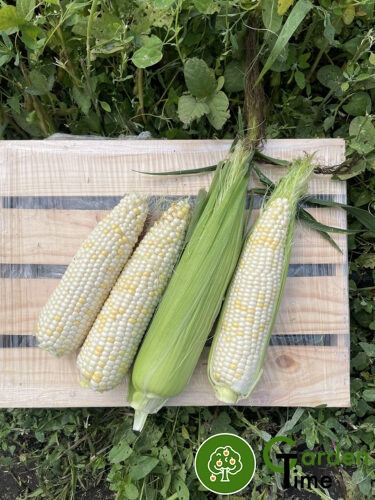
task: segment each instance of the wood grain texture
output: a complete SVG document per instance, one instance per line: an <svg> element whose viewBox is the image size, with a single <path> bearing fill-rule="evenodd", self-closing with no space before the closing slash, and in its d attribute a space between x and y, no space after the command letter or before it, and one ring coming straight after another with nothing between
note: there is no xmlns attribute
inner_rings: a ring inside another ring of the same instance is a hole
<svg viewBox="0 0 375 500"><path fill-rule="evenodd" d="M111 140L93 141L0 141L0 197L3 207L11 207L13 197L49 197L48 205L29 208L2 208L0 215L0 261L4 274L0 281L0 336L30 336L39 312L57 283L57 279L29 275L28 266L63 266L68 264L83 240L107 211L97 206L70 209L53 197L81 197L111 197L134 191L162 197L196 195L200 187L209 188L212 174L160 177L144 175L136 171L150 172L191 169L214 164L226 157L231 141L166 141L162 140L130 141ZM291 260L298 274L287 278L286 288L273 335L314 336L332 336L332 345L274 345L269 348L263 376L250 401L241 401L240 405L273 406L315 406L321 404L332 406L349 406L349 328L346 236L333 235L343 252L339 253L314 231L297 224ZM0 407L126 406L126 380L117 388L102 395L79 386L74 355L59 360L37 348L8 348L0 349ZM308 140L273 140L265 143L264 154L288 160L316 151L316 161L321 165L339 165L344 159L344 141L338 139ZM183 393L170 401L169 405L218 405L206 375L207 347L189 384ZM314 175L309 184L309 192L342 201L346 199L346 183L331 180L328 176ZM321 223L346 228L346 214L342 209L322 208L307 208ZM263 164L261 169L276 182L284 173L284 169ZM6 275L8 265L16 266L19 276ZM249 187L260 185L254 176Z"/></svg>

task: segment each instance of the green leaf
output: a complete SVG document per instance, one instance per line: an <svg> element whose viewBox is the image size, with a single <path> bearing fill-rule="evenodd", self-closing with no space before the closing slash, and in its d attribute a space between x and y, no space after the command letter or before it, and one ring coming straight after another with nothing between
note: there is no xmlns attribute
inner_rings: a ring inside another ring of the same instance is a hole
<svg viewBox="0 0 375 500"><path fill-rule="evenodd" d="M83 114L87 115L90 109L91 105L91 101L90 97L87 93L80 91L75 85L72 90L73 98L75 102L76 102Z"/></svg>
<svg viewBox="0 0 375 500"><path fill-rule="evenodd" d="M116 464L122 462L123 462L133 453L133 449L130 447L126 441L122 441L111 449L108 456L109 460L112 464Z"/></svg>
<svg viewBox="0 0 375 500"><path fill-rule="evenodd" d="M356 116L351 122L349 126L349 136L355 137L355 141L351 141L351 147L361 154L367 154L372 151L375 147L375 128L371 121L371 118L368 116Z"/></svg>
<svg viewBox="0 0 375 500"><path fill-rule="evenodd" d="M343 107L344 111L350 115L354 116L358 116L365 115L371 112L372 101L370 95L366 92L360 91L355 93Z"/></svg>
<svg viewBox="0 0 375 500"><path fill-rule="evenodd" d="M125 498L129 500L135 500L139 498L139 493L138 489L134 484L130 483L128 484L126 484L124 488L124 493L126 496Z"/></svg>
<svg viewBox="0 0 375 500"><path fill-rule="evenodd" d="M213 72L202 59L192 58L187 60L184 66L184 75L186 84L189 91L194 97L201 98L209 97L216 92L217 87L217 83Z"/></svg>
<svg viewBox="0 0 375 500"><path fill-rule="evenodd" d="M160 461L155 457L147 456L138 456L133 459L129 469L129 477L134 480L139 480L143 478L151 472Z"/></svg>
<svg viewBox="0 0 375 500"><path fill-rule="evenodd" d="M313 6L313 4L308 0L299 0L294 6L280 32L276 42L272 49L270 54L255 84L258 84L263 77L280 55L286 46L291 37L301 23L305 18Z"/></svg>
<svg viewBox="0 0 375 500"><path fill-rule="evenodd" d="M362 348L366 355L370 357L375 357L375 344L372 344L364 342L360 342L359 344Z"/></svg>
<svg viewBox="0 0 375 500"><path fill-rule="evenodd" d="M100 104L103 110L107 112L111 112L111 106L105 101L99 101Z"/></svg>
<svg viewBox="0 0 375 500"><path fill-rule="evenodd" d="M278 14L277 9L277 0L263 0L261 4L262 8L262 20L265 28L268 32L273 33L277 33L280 29L282 25L282 20L283 20L282 16Z"/></svg>
<svg viewBox="0 0 375 500"><path fill-rule="evenodd" d="M53 79L47 79L47 77L38 70L31 70L29 74L30 81L32 85L26 88L27 93L33 95L45 95L49 93L52 89L53 85Z"/></svg>
<svg viewBox="0 0 375 500"><path fill-rule="evenodd" d="M375 217L366 210L361 209L353 206L331 201L327 200L323 200L312 196L307 196L303 200L319 205L330 207L339 207L344 209L353 216L370 231L375 233Z"/></svg>
<svg viewBox="0 0 375 500"><path fill-rule="evenodd" d="M278 0L278 14L281 16L288 10L290 6L294 4L295 0Z"/></svg>
<svg viewBox="0 0 375 500"><path fill-rule="evenodd" d="M163 46L163 42L155 35L142 37L143 41L142 47L135 51L133 55L132 60L136 67L141 68L146 68L151 66L157 63L162 59L163 55L162 50Z"/></svg>
<svg viewBox="0 0 375 500"><path fill-rule="evenodd" d="M343 78L342 71L340 68L334 65L327 65L320 67L317 73L317 78L320 83L326 87L330 89L338 89Z"/></svg>
<svg viewBox="0 0 375 500"><path fill-rule="evenodd" d="M218 1L216 0L193 0L193 3L195 7L200 13L205 14L211 15L215 13L220 11L220 5Z"/></svg>
<svg viewBox="0 0 375 500"><path fill-rule="evenodd" d="M297 84L300 89L304 89L306 84L305 80L305 76L304 73L298 70L295 73L294 77Z"/></svg>
<svg viewBox="0 0 375 500"><path fill-rule="evenodd" d="M243 63L236 60L232 60L226 67L224 73L224 87L227 92L239 92L244 90L244 82L245 68Z"/></svg>
<svg viewBox="0 0 375 500"><path fill-rule="evenodd" d="M179 500L187 500L191 499L190 492L184 481L180 478L177 478L173 480L173 488L178 496L176 497L173 495L174 496L170 498L175 498Z"/></svg>
<svg viewBox="0 0 375 500"><path fill-rule="evenodd" d="M198 119L210 112L210 109L206 102L202 101L197 101L197 99L191 95L187 94L180 97L178 101L178 115L180 120L185 124L189 124L196 119Z"/></svg>
<svg viewBox="0 0 375 500"><path fill-rule="evenodd" d="M364 400L370 402L375 402L375 389L367 389L363 391L362 395Z"/></svg>
<svg viewBox="0 0 375 500"><path fill-rule="evenodd" d="M155 8L160 9L166 9L170 7L177 0L152 0L152 3Z"/></svg>
<svg viewBox="0 0 375 500"><path fill-rule="evenodd" d="M17 0L16 2L16 6L17 12L22 18L28 21L32 19L34 12L34 11L36 4L36 0Z"/></svg>
<svg viewBox="0 0 375 500"><path fill-rule="evenodd" d="M5 5L0 8L0 30L6 30L10 28L15 28L25 22L24 18L20 16L18 12L16 7L11 5Z"/></svg>
<svg viewBox="0 0 375 500"><path fill-rule="evenodd" d="M229 106L229 100L224 92L220 91L215 95L207 101L209 109L209 114L208 112L207 117L212 126L217 130L220 130L229 117L230 115L228 108Z"/></svg>
<svg viewBox="0 0 375 500"><path fill-rule="evenodd" d="M328 233L331 232L340 232L343 230L339 230L332 231L336 228L332 228L319 223L313 216L306 211L300 208L298 215L299 220L300 220L312 229L313 229L319 232L323 238L327 240L335 249L342 253L342 250Z"/></svg>

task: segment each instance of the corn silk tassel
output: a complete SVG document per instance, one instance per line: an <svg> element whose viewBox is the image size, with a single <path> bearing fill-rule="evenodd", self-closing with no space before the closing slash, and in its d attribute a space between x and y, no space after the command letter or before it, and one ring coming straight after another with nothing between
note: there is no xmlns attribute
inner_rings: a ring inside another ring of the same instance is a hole
<svg viewBox="0 0 375 500"><path fill-rule="evenodd" d="M118 385L130 368L149 322L171 276L174 267L181 252L190 218L191 209L188 200L181 200L171 205L146 233L128 261L111 291L82 346L77 359L77 364L81 377L81 385L99 391L110 390Z"/></svg>
<svg viewBox="0 0 375 500"><path fill-rule="evenodd" d="M308 180L314 169L311 156L293 162L290 170L277 186L266 203L246 238L242 254L228 291L220 316L209 355L208 368L208 375L216 396L221 401L233 405L240 399L250 397L262 374L264 360L275 320L280 305L289 265L298 201L306 194Z"/></svg>
<svg viewBox="0 0 375 500"><path fill-rule="evenodd" d="M227 288L241 252L244 236L244 213L249 177L251 155L239 144L226 164L217 167L204 207L151 323L135 360L132 372L129 394L130 405L135 409L134 430L141 431L149 413L156 413L168 400L183 391L190 379L221 306Z"/></svg>
<svg viewBox="0 0 375 500"><path fill-rule="evenodd" d="M88 333L117 278L131 254L141 232L148 213L147 197L139 194L128 194L97 225L81 245L49 299L41 311L35 330L35 334L39 343L39 347L58 357L71 353L79 348Z"/></svg>

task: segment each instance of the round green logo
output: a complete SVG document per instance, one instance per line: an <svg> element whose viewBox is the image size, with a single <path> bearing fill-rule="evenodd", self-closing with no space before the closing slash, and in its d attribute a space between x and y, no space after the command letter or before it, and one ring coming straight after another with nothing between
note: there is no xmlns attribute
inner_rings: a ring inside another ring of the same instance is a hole
<svg viewBox="0 0 375 500"><path fill-rule="evenodd" d="M238 492L247 486L253 477L256 466L256 459L252 448L245 440L236 435L228 433L221 433L210 437L202 443L197 452L195 458L195 470L198 478L202 485L212 492L219 494L232 494Z"/></svg>

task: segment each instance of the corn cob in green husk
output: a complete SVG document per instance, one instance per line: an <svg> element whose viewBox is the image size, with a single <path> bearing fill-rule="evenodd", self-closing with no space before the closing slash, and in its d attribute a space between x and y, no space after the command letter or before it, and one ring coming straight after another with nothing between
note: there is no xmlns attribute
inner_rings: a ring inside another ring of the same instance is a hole
<svg viewBox="0 0 375 500"><path fill-rule="evenodd" d="M100 221L80 247L48 301L43 308L40 315L34 332L40 347L59 357L77 350L84 340L123 267L130 256L141 232L148 212L148 205L146 196L136 194L130 194L122 199L119 204Z"/></svg>
<svg viewBox="0 0 375 500"><path fill-rule="evenodd" d="M135 410L134 429L141 430L148 414L157 412L169 398L176 396L185 388L194 370L205 343L220 309L225 292L237 262L243 242L244 230L244 211L249 175L249 154L239 145L228 162L217 169L202 213L170 281L135 360L132 372L129 396L130 404Z"/></svg>
<svg viewBox="0 0 375 500"><path fill-rule="evenodd" d="M287 274L289 262L296 216L297 203L306 192L308 180L314 168L310 158L294 161L289 172L280 182L265 205L245 241L244 248L226 298L210 350L208 366L208 376L218 399L229 404L234 404L240 399L249 397L256 386L262 374L264 360L281 299Z"/></svg>
<svg viewBox="0 0 375 500"><path fill-rule="evenodd" d="M110 390L119 384L130 367L149 322L171 276L174 267L182 249L186 231L190 218L191 209L188 200L182 200L171 205L147 232L126 264L95 321L77 357L77 364L81 377L81 385L100 391Z"/></svg>

